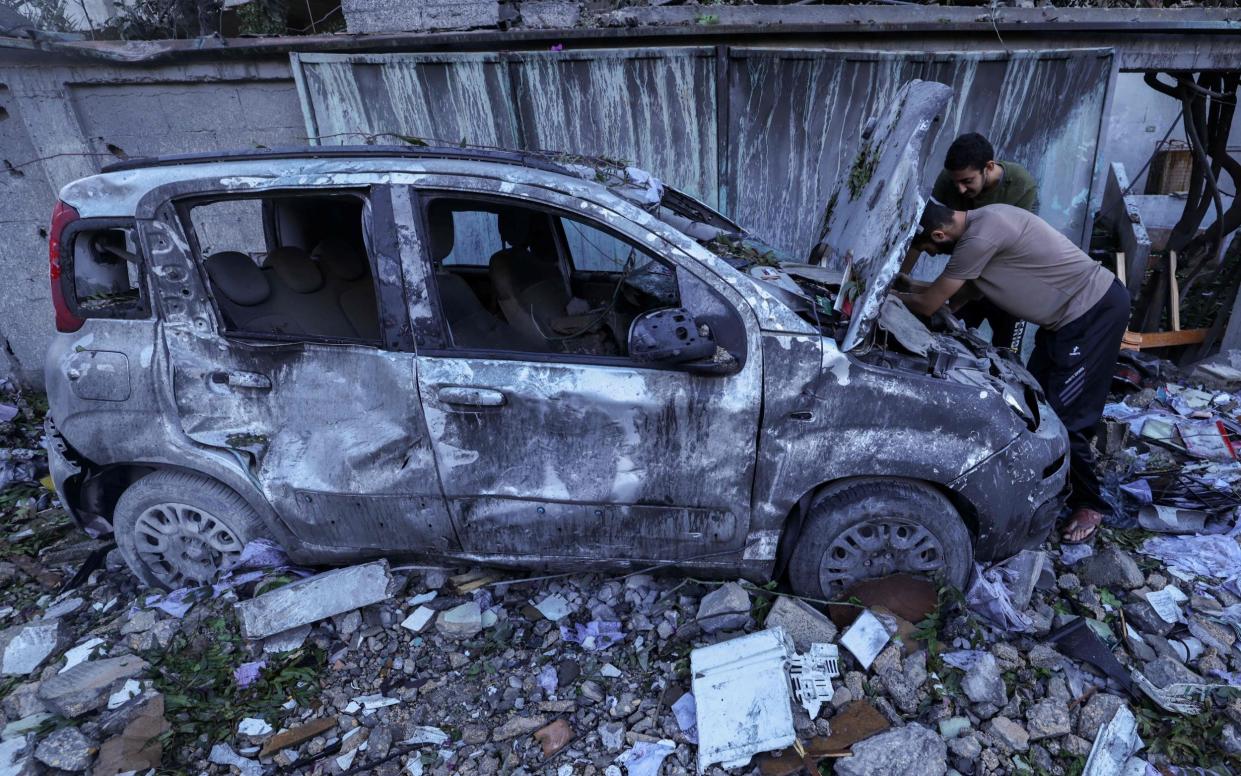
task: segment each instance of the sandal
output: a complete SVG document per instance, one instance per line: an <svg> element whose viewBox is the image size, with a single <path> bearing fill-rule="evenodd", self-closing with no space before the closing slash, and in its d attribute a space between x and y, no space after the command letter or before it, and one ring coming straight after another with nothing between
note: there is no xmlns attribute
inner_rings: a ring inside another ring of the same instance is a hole
<svg viewBox="0 0 1241 776"><path fill-rule="evenodd" d="M1068 523L1061 534L1061 544L1084 544L1092 542L1096 536L1103 520L1103 514L1095 510L1084 507L1079 507L1072 514ZM1076 538L1072 538L1072 534L1082 531L1087 531L1082 535Z"/></svg>

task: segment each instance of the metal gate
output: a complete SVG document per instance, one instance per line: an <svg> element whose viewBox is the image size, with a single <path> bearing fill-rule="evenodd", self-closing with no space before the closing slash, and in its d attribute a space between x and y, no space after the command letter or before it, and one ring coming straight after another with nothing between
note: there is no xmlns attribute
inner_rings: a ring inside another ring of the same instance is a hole
<svg viewBox="0 0 1241 776"><path fill-rule="evenodd" d="M828 192L838 175L844 174L865 122L900 85L914 77L952 85L957 95L936 141L936 161L959 132L980 131L992 141L1000 158L1024 164L1040 183L1043 217L1080 244L1089 237L1091 199L1097 198L1098 146L1115 71L1110 49L953 54L887 53L860 54L820 50L723 47L611 49L501 54L290 55L311 142L330 144L399 143L406 137L450 145L464 143L522 149L562 150L631 161L727 213L770 243L800 256L810 247ZM927 191L940 169L932 163L925 172Z"/></svg>

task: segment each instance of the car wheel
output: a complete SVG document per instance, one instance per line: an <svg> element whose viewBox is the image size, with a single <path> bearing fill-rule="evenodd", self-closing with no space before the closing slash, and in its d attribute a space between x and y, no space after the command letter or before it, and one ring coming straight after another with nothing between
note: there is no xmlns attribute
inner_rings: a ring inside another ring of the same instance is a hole
<svg viewBox="0 0 1241 776"><path fill-rule="evenodd" d="M831 600L857 581L900 573L940 578L962 589L970 576L973 561L972 538L956 509L940 492L924 484L894 480L857 481L826 490L813 501L789 563L790 584L798 594Z"/></svg>
<svg viewBox="0 0 1241 776"><path fill-rule="evenodd" d="M135 482L122 494L115 508L113 526L118 548L129 566L140 579L150 585L171 589L208 583L216 579L222 570L236 563L246 542L264 535L260 517L236 492L218 482L202 476L179 471L166 470L153 473Z"/></svg>

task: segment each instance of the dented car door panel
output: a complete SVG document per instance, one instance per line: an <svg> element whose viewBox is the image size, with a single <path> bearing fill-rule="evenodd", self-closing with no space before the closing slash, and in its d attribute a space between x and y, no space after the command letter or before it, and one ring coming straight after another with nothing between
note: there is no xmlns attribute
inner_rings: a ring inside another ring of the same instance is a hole
<svg viewBox="0 0 1241 776"><path fill-rule="evenodd" d="M760 409L761 339L749 311L738 311L747 324L744 367L734 375L706 376L614 359L612 363L591 363L550 354L528 359L514 353L501 355L445 349L433 294L411 287L411 319L427 324L419 346L418 382L443 486L465 553L475 557L508 558L692 559L740 550L747 538L757 428ZM508 181L471 178L466 186L458 179L424 180L426 188L517 197L594 219L658 254L658 236L587 200ZM402 230L403 250L420 258L426 255L418 232ZM694 286L707 274L702 267L691 269L663 253ZM417 212L417 193L409 191L409 214ZM401 194L395 194L395 212L402 213ZM683 302L690 305L695 293L685 293ZM423 284L429 267L424 259Z"/></svg>
<svg viewBox="0 0 1241 776"><path fill-rule="evenodd" d="M436 482L434 462L417 398L414 354L396 351L400 339L388 330L384 347L308 341L271 342L223 335L182 218L172 200L233 190L226 181L207 180L160 188L144 200L143 236L154 274L178 287L166 298L163 332L171 373L171 393L184 434L197 443L230 453L261 489L289 530L307 545L329 548L442 552L455 549L451 524ZM382 305L401 293L383 287L402 276L387 207L368 208L368 229ZM388 193L379 187L370 194L379 206ZM262 184L245 188L247 197L263 192ZM329 189L333 181L317 175L314 183ZM393 311L384 308L385 323L393 324Z"/></svg>

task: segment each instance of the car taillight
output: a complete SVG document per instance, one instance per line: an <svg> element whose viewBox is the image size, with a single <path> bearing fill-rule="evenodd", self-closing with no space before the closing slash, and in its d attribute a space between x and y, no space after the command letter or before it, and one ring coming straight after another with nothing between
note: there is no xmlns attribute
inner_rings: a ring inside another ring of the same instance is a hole
<svg viewBox="0 0 1241 776"><path fill-rule="evenodd" d="M51 296L54 308L56 328L61 332L71 332L79 330L85 321L73 313L67 305L61 280L61 252L62 248L61 237L64 230L70 223L79 218L77 211L62 201L58 201L53 210L49 240L49 262L51 286Z"/></svg>

